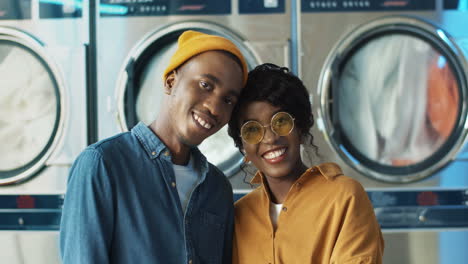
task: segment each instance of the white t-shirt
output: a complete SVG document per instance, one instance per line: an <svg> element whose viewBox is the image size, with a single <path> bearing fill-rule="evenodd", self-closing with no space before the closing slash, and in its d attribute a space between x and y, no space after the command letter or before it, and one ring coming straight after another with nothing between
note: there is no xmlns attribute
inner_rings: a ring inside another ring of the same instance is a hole
<svg viewBox="0 0 468 264"><path fill-rule="evenodd" d="M282 204L277 204L270 202L270 217L274 228L276 231L277 225L278 218L281 212L282 206Z"/></svg>
<svg viewBox="0 0 468 264"><path fill-rule="evenodd" d="M173 164L173 166L176 182L177 189L179 196L183 212L185 212L187 206L192 192L198 183L200 176L198 171L193 168L193 159L191 156L189 163L185 166Z"/></svg>

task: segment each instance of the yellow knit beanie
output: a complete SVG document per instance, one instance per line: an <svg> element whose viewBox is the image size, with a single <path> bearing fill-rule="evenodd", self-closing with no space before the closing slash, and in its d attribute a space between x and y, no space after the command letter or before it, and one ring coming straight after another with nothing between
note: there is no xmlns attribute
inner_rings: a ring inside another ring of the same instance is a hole
<svg viewBox="0 0 468 264"><path fill-rule="evenodd" d="M171 58L168 66L163 74L163 80L175 69L191 58L206 51L219 50L227 51L237 57L242 64L243 78L243 85L246 84L248 71L246 62L242 54L235 44L229 40L220 36L212 35L190 30L181 33L178 39L178 46L176 52Z"/></svg>

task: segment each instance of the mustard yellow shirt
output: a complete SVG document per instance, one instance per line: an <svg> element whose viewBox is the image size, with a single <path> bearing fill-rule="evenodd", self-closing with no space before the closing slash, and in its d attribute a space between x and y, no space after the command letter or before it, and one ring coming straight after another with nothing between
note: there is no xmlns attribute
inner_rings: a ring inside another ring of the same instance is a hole
<svg viewBox="0 0 468 264"><path fill-rule="evenodd" d="M235 205L235 228L233 250L233 264L305 264L309 263L318 264L355 264L382 263L384 244L383 238L371 204L363 187L354 179L344 176L339 166L333 163L326 163L308 169L293 185L289 191L278 219L278 225L275 231L272 226L269 213L270 199L268 192L265 188L266 178L260 173L256 174L251 183L262 183L259 187L239 200Z"/></svg>

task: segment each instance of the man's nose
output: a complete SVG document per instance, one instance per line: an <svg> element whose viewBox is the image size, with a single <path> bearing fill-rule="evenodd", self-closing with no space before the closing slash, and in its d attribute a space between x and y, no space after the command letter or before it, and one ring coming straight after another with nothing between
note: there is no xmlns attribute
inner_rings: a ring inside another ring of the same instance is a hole
<svg viewBox="0 0 468 264"><path fill-rule="evenodd" d="M225 110L226 110L224 105L223 104L222 100L213 96L212 96L208 98L203 102L203 106L207 109L208 109L209 113L215 117L220 117Z"/></svg>

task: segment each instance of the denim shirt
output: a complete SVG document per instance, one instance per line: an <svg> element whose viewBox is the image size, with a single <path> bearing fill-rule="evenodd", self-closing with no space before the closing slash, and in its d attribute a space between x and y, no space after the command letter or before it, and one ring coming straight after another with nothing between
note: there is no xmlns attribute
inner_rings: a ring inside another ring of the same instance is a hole
<svg viewBox="0 0 468 264"><path fill-rule="evenodd" d="M139 123L132 130L101 141L86 148L75 161L71 169L62 215L60 233L60 246L63 264L73 264L138 263L145 264L157 263L172 264L231 263L233 222L233 195L230 183L219 170L207 161L197 148L192 149L195 167L201 172L201 178L191 195L185 214L181 207L172 166L170 152L157 136L145 124Z"/></svg>

